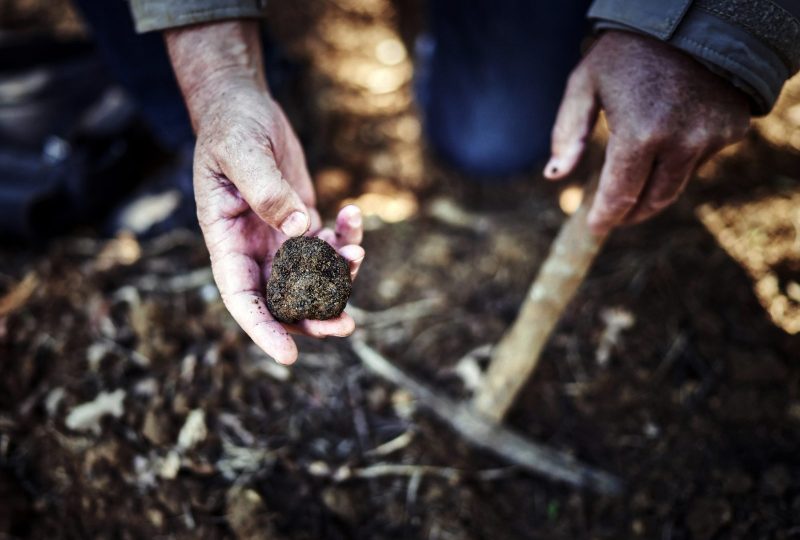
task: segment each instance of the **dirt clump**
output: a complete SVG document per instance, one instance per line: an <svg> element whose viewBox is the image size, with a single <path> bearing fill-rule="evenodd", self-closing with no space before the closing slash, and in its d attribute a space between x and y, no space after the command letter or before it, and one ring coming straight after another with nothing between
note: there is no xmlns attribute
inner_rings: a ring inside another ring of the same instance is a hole
<svg viewBox="0 0 800 540"><path fill-rule="evenodd" d="M267 286L266 296L268 309L279 322L294 323L304 319L326 320L337 317L344 310L352 289L348 264L327 242L315 237L296 237L286 241L277 252Z"/></svg>

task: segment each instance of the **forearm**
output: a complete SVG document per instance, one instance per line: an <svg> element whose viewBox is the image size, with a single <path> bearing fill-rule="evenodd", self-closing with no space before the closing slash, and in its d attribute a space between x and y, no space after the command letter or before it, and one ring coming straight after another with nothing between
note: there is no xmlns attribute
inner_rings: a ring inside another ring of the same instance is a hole
<svg viewBox="0 0 800 540"><path fill-rule="evenodd" d="M202 123L221 101L238 99L241 94L254 91L264 93L268 92L264 71L258 23L251 20L238 20L211 23L171 29L163 32L172 64L195 130L198 131Z"/></svg>
<svg viewBox="0 0 800 540"><path fill-rule="evenodd" d="M755 114L766 114L771 109L785 81L800 69L800 9L797 2L780 0L754 0L742 3L730 0L664 0L660 2L638 2L634 0L594 0L588 15L598 30L612 29L633 31L656 38L690 55L743 91L751 98L752 110Z"/></svg>

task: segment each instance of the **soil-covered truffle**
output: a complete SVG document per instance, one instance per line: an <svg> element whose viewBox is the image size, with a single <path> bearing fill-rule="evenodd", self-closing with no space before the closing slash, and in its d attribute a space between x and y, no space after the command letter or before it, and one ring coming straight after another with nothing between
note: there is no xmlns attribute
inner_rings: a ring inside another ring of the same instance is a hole
<svg viewBox="0 0 800 540"><path fill-rule="evenodd" d="M270 277L267 284L266 297L268 309L278 321L286 323L295 323L303 319L327 320L342 314L352 290L348 264L326 241L313 237L297 237L288 239L277 252L274 260Z"/></svg>

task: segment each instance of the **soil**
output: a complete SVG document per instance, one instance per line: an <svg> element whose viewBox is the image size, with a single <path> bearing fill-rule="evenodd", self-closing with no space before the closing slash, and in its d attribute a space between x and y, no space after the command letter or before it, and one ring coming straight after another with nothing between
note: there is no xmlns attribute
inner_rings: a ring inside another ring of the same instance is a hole
<svg viewBox="0 0 800 540"><path fill-rule="evenodd" d="M225 311L208 269L207 253L198 235L177 231L142 244L127 236L109 240L79 231L27 250L0 248L0 416L0 538L49 538L494 539L715 539L800 539L800 337L797 333L800 278L797 201L800 190L800 81L792 82L773 115L757 123L747 139L705 166L680 201L655 219L614 233L555 331L507 424L526 436L620 476L628 486L623 497L609 497L581 491L520 471L472 447L415 407L412 397L366 372L344 339L298 340L302 355L291 369L276 365L251 344ZM496 342L511 321L562 220L565 188L532 174L498 184L475 185L426 158L403 72L395 92L373 95L360 86L356 62L403 25L403 2L328 0L289 3L272 18L289 50L312 66L298 85L307 105L287 104L305 137L323 208L330 217L344 198L357 199L367 213L366 258L351 300L364 339L405 370L453 398L466 398L474 376L458 360L478 347ZM76 422L77 407L102 401L108 409L94 421ZM598 164L594 156L578 179Z"/></svg>
<svg viewBox="0 0 800 540"><path fill-rule="evenodd" d="M279 322L294 323L304 319L327 320L339 316L344 310L352 290L348 264L327 242L318 238L308 237L298 237L287 240L276 253L266 288L267 308Z"/></svg>

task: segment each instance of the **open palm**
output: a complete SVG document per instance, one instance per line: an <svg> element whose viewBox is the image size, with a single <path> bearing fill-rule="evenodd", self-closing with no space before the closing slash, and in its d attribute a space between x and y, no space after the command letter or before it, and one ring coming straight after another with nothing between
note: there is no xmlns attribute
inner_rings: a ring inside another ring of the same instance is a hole
<svg viewBox="0 0 800 540"><path fill-rule="evenodd" d="M267 309L264 293L275 253L287 238L304 233L317 236L328 242L347 260L354 279L365 253L360 244L362 237L362 217L359 209L353 205L342 208L337 217L334 230L321 228L319 216L314 207L314 195L301 147L282 112L275 103L261 98L249 103L229 103L217 118L219 122L199 131L195 162L195 192L198 205L198 217L209 252L214 277L228 311L256 344L280 363L289 364L296 360L299 351L289 333L298 333L318 337L349 335L354 329L354 320L345 313L334 319L323 321L305 320L293 325L278 323Z"/></svg>

